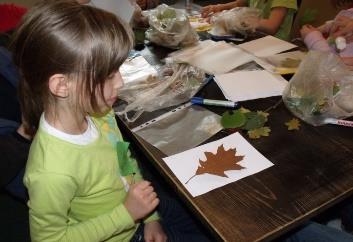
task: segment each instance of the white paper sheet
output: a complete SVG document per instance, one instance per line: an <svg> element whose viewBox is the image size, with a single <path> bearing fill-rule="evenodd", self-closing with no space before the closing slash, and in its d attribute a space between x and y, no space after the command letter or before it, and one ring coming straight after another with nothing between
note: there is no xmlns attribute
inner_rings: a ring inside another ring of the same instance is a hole
<svg viewBox="0 0 353 242"><path fill-rule="evenodd" d="M261 171L272 166L273 164L261 154L237 132L224 138L186 151L163 159L172 171L189 192L194 197L205 193L225 185ZM223 144L225 151L235 148L237 156L245 156L238 164L245 168L244 169L238 170L229 170L224 172L228 177L219 176L206 173L204 174L194 176L199 164L199 160L205 161L206 159L204 152L211 152L216 155L218 147Z"/></svg>
<svg viewBox="0 0 353 242"><path fill-rule="evenodd" d="M109 12L113 13L118 16L126 22L129 23L131 20L135 9L131 1L129 0L91 0L90 5L103 9Z"/></svg>
<svg viewBox="0 0 353 242"><path fill-rule="evenodd" d="M223 41L216 42L210 40L206 40L201 42L196 46L180 51L174 54L172 54L172 58L176 59L177 61L186 62L203 70L210 74L221 74L226 73L230 71L239 66L249 62L253 60L253 56L250 54L233 45L227 43Z"/></svg>
<svg viewBox="0 0 353 242"><path fill-rule="evenodd" d="M298 46L283 40L276 38L272 36L268 36L261 38L238 45L238 47L239 47L251 53L256 56L261 57L269 56L288 50L289 50L294 48Z"/></svg>
<svg viewBox="0 0 353 242"><path fill-rule="evenodd" d="M235 102L255 99L281 95L284 89L288 82L284 78L279 75L272 74L264 70L254 70L252 71L239 71L215 76L215 80L218 85L227 99Z"/></svg>

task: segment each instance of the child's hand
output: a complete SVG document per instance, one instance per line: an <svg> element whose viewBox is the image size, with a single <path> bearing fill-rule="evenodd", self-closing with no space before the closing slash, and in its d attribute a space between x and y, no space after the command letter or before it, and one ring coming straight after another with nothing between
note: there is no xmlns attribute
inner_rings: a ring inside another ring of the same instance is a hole
<svg viewBox="0 0 353 242"><path fill-rule="evenodd" d="M215 13L219 12L223 10L222 5L223 4L218 4L214 5L210 5L206 6L201 9L201 16L204 18L206 18Z"/></svg>
<svg viewBox="0 0 353 242"><path fill-rule="evenodd" d="M347 43L349 43L353 41L353 19L343 16L339 16L335 21L331 29L331 36L334 38L336 38L340 36L344 37L346 39Z"/></svg>
<svg viewBox="0 0 353 242"><path fill-rule="evenodd" d="M300 28L300 33L303 39L310 33L317 30L317 28L316 28L311 25L303 25L301 29Z"/></svg>
<svg viewBox="0 0 353 242"><path fill-rule="evenodd" d="M165 233L164 232L162 227L158 221L153 221L146 224L145 223L144 232L144 240L147 242L163 242L167 241L167 237Z"/></svg>
<svg viewBox="0 0 353 242"><path fill-rule="evenodd" d="M124 204L134 221L136 221L143 218L147 215L154 210L159 203L159 199L157 198L157 194L155 193L153 188L150 183L151 182L145 181L140 181L135 184L131 185L126 198Z"/></svg>

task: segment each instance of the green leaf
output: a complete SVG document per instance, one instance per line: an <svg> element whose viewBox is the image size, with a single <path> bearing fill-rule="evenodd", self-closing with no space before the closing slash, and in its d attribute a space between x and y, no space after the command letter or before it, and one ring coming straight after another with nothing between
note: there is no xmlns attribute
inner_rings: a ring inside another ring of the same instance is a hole
<svg viewBox="0 0 353 242"><path fill-rule="evenodd" d="M159 14L157 18L160 20L167 19L177 18L176 17L176 11L173 9L168 8L166 9L160 14Z"/></svg>
<svg viewBox="0 0 353 242"><path fill-rule="evenodd" d="M230 112L228 111L223 114L221 119L221 123L224 128L237 128L242 126L245 124L246 120L245 114L240 111L240 110Z"/></svg>
<svg viewBox="0 0 353 242"><path fill-rule="evenodd" d="M266 121L266 117L264 117L260 112L260 114L256 112L247 112L249 113L245 113L247 120L245 124L242 128L246 130L250 130L257 129L263 127Z"/></svg>
<svg viewBox="0 0 353 242"><path fill-rule="evenodd" d="M136 173L138 168L136 163L133 159L132 160L128 154L128 152L129 142L118 142L117 145L117 152L119 165L120 173L122 176L126 176L131 175Z"/></svg>
<svg viewBox="0 0 353 242"><path fill-rule="evenodd" d="M333 87L333 96L334 96L340 91L340 87L336 82Z"/></svg>

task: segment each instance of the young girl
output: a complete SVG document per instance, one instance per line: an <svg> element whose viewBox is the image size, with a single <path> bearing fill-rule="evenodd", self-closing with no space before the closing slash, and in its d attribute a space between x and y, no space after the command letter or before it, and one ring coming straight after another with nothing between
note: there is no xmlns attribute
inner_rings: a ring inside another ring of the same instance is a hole
<svg viewBox="0 0 353 242"><path fill-rule="evenodd" d="M336 32L340 31L340 27L337 25L345 21L353 21L353 8L349 9L340 11L336 16L334 20L328 21L323 25L316 28L310 25L305 25L301 28L300 32L303 39L308 49L312 50L325 51L330 51L334 52L338 54L344 58L349 57L353 57L353 43L350 43L344 39L343 39L345 43L342 43L343 47L339 46L339 42L337 42L336 38L341 37L341 38L344 36L338 36Z"/></svg>
<svg viewBox="0 0 353 242"><path fill-rule="evenodd" d="M14 58L21 71L22 79L20 83L20 101L26 130L30 133L36 133L31 146L24 179L29 195L30 228L32 241L127 241L141 237L148 241L166 241L166 235L155 210L159 201L150 182L142 180L134 160L130 157L127 144L123 140L117 126L111 107L116 100L119 88L123 85L119 67L126 58L132 44L131 31L114 15L90 6L81 5L74 1L66 0L42 1L33 7L24 18L16 34L14 42ZM170 229L167 221L174 219L169 211L163 221L169 237L178 235L177 225ZM135 173L126 178L122 177L121 163L131 165ZM188 234L207 240L195 229ZM180 221L183 226L189 222Z"/></svg>
<svg viewBox="0 0 353 242"><path fill-rule="evenodd" d="M261 18L257 28L257 30L261 31L274 36L281 39L288 40L290 36L290 33L295 12L297 11L297 0L237 0L225 4L209 5L202 9L202 16L206 17L214 13L219 12L237 7L242 7L246 6L256 8L261 10Z"/></svg>

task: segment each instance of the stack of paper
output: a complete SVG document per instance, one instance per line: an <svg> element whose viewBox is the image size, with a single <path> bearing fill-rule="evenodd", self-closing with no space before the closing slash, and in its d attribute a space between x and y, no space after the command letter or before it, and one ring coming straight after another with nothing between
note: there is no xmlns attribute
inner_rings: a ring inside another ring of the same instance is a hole
<svg viewBox="0 0 353 242"><path fill-rule="evenodd" d="M272 36L268 36L261 38L238 45L240 48L256 56L261 57L269 56L288 50L295 48L297 46L293 44L283 40L276 38Z"/></svg>
<svg viewBox="0 0 353 242"><path fill-rule="evenodd" d="M272 74L266 71L262 70L255 70L253 71L239 71L232 73L224 74L215 76L215 80L218 85L227 99L235 102L255 99L281 95L284 89L288 82L279 75Z"/></svg>
<svg viewBox="0 0 353 242"><path fill-rule="evenodd" d="M226 73L230 71L239 66L249 62L253 60L253 56L234 45L227 43L223 41L216 42L211 40L207 40L201 42L197 45L193 47L187 48L172 54L171 57L175 60L181 62L185 62L197 67L201 69L210 74L221 74Z"/></svg>

